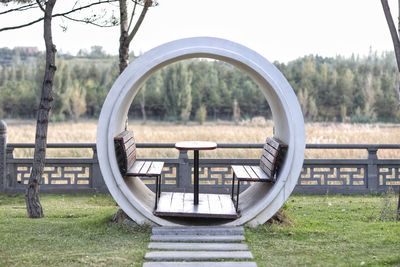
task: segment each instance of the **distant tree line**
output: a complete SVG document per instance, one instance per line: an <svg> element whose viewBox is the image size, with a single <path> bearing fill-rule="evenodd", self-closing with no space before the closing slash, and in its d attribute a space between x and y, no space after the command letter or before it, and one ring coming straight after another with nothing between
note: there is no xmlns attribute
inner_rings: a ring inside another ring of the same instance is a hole
<svg viewBox="0 0 400 267"><path fill-rule="evenodd" d="M394 56L390 53L378 54L371 51L368 56L363 57L353 56L349 58L340 57L330 58L315 56L306 56L285 64L277 62L274 63L284 74L296 92L305 117L308 121L347 121L351 122L400 121L399 102L395 87L398 77ZM242 71L224 62L204 59L197 59L174 63L154 73L143 86L134 101L129 112L130 118L151 119L187 122L191 120L202 122L206 120L227 119L239 120L260 116L270 119L271 114L268 104L255 82ZM118 75L118 61L116 57L108 55L98 45L87 51L81 50L78 56L60 55L57 59L58 70L54 82L55 99L52 114L52 120L77 119L81 117L92 118L98 117L105 97ZM33 118L36 112L43 70L42 60L43 54L33 49L12 49L2 48L0 52L0 118Z"/></svg>
<svg viewBox="0 0 400 267"><path fill-rule="evenodd" d="M309 120L318 121L343 121L362 122L385 121L399 121L400 117L399 108L399 97L396 89L396 85L399 78L393 53L383 53L379 55L371 51L368 56L364 57L353 56L349 58L340 57L332 58L324 58L316 56L309 56L298 59L287 64L276 64L287 78L296 92L305 117Z"/></svg>

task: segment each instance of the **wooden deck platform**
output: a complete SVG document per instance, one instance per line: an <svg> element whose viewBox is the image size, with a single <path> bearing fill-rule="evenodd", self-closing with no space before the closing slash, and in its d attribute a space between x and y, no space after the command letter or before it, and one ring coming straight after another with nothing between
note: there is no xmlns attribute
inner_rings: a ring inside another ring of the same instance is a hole
<svg viewBox="0 0 400 267"><path fill-rule="evenodd" d="M199 204L194 206L193 193L162 192L160 197L157 209L153 212L157 216L184 217L207 218L234 219L239 218L231 199L230 195L212 194L199 194Z"/></svg>

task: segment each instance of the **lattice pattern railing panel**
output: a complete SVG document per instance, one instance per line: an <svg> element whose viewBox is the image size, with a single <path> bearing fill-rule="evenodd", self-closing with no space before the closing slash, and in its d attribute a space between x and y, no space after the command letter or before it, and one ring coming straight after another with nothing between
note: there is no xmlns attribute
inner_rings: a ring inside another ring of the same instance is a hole
<svg viewBox="0 0 400 267"><path fill-rule="evenodd" d="M177 184L177 180L178 166L177 164L165 164L162 172L161 179L162 184L175 185ZM155 178L153 177L141 177L141 180L146 184L155 184Z"/></svg>
<svg viewBox="0 0 400 267"><path fill-rule="evenodd" d="M201 166L199 172L199 184L202 185L208 185L212 186L219 185L231 185L232 181L232 177L233 175L230 166Z"/></svg>
<svg viewBox="0 0 400 267"><path fill-rule="evenodd" d="M302 170L298 183L299 185L316 186L322 186L320 185L329 186L366 186L366 182L367 166L344 166L344 167L328 165L319 166L305 165Z"/></svg>
<svg viewBox="0 0 400 267"><path fill-rule="evenodd" d="M307 193L322 192L331 188L341 193L382 192L393 186L400 186L400 160L396 158L380 159L379 152L385 149L400 149L400 145L385 145L323 144L308 144L306 149L329 149L368 150L368 157L363 159L306 159L300 177L297 188ZM88 158L53 158L48 161L44 172L42 185L50 191L61 189L67 192L74 192L78 189L96 189L107 191L101 173L94 144L47 144L53 149L63 149L67 148L80 149L92 149L93 155ZM229 165L236 164L257 165L260 159L208 159L200 158L200 185L210 191L214 188L221 190L230 189L232 181L232 171ZM31 170L32 158L14 158L14 149L27 148L34 149L34 144L8 144L7 149L2 152L6 154L6 177L3 183L4 190L10 192L21 192L27 184ZM178 158L157 159L166 162L162 177L162 182L168 189L189 190L193 188L193 182L190 174L193 173L193 160L189 158L186 153L180 153ZM228 145L224 144L220 147L235 149L262 148L262 144L234 144ZM142 148L174 148L174 144L137 144ZM152 178L142 179L153 188L156 181Z"/></svg>
<svg viewBox="0 0 400 267"><path fill-rule="evenodd" d="M347 166L343 167L337 166L330 166L304 166L298 183L299 185L316 186L366 186L366 172L367 174L366 166ZM203 186L230 186L232 183L232 171L230 166L218 166L213 164L212 166L201 166L199 172L199 183ZM167 166L163 170L162 178L163 184L169 184L173 185L177 184L177 170L178 166ZM151 178L141 178L147 184L153 184L156 182ZM190 183L193 183L193 175ZM400 170L396 170L398 175ZM192 175L193 173L193 167L192 169Z"/></svg>
<svg viewBox="0 0 400 267"><path fill-rule="evenodd" d="M199 184L201 185L208 186L206 185L212 186L231 185L232 181L232 171L230 166L204 166L202 165L199 170ZM169 164L165 164L162 174L162 184L177 185L178 164L171 165ZM155 184L155 179L150 177L142 177L141 180L146 184ZM190 183L193 184L193 168L191 168L192 175Z"/></svg>
<svg viewBox="0 0 400 267"><path fill-rule="evenodd" d="M367 175L368 173L366 164L320 164L306 163L303 167L298 184L302 186L340 186L354 186L358 188L367 187ZM42 185L60 188L64 187L89 188L92 186L93 164L88 163L76 164L68 164L58 163L56 164L48 164L45 169L42 181ZM228 162L217 162L200 164L200 185L207 188L222 187L230 188L232 181L232 171ZM396 186L400 185L400 166L395 164L382 164L377 166L379 185L381 187ZM180 164L175 162L165 163L162 176L162 184L174 187L179 185L185 187L190 186L193 182L191 178L187 177L181 177L180 179L191 179L180 184L179 182ZM24 163L13 163L12 174L15 175L17 184L13 186L19 187L18 184L27 184L31 170L30 164ZM155 183L154 178L142 178L145 183L150 185ZM193 172L192 165L189 165L188 173Z"/></svg>
<svg viewBox="0 0 400 267"><path fill-rule="evenodd" d="M379 186L395 186L400 185L400 166L386 165L379 165L378 168Z"/></svg>
<svg viewBox="0 0 400 267"><path fill-rule="evenodd" d="M60 186L60 187L68 185L72 186L85 187L90 187L91 181L91 165L69 166L62 166L58 165L56 166L46 166L42 178L41 185L44 186L48 185L55 186ZM17 183L23 184L27 184L28 182L31 170L31 165L16 165L16 171Z"/></svg>

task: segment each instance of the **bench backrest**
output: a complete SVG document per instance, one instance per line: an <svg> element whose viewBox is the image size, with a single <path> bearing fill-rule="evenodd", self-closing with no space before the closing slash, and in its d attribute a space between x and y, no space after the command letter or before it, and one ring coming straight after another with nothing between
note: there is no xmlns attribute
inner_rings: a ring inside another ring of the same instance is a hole
<svg viewBox="0 0 400 267"><path fill-rule="evenodd" d="M136 160L136 146L134 138L134 135L132 131L125 131L121 133L114 137L114 141L116 156L119 168L122 175L124 176L131 167L132 167Z"/></svg>
<svg viewBox="0 0 400 267"><path fill-rule="evenodd" d="M284 143L278 139L273 137L273 138L268 137L265 144L263 148L263 152L260 161L260 166L263 171L274 181L276 180L277 174L279 172L279 168L282 162L282 160L288 146Z"/></svg>

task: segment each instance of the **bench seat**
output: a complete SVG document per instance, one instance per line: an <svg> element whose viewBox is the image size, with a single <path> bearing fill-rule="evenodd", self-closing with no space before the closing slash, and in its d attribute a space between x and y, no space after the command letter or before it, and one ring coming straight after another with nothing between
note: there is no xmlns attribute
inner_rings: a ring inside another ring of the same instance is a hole
<svg viewBox="0 0 400 267"><path fill-rule="evenodd" d="M128 169L125 175L126 176L139 176L150 177L161 174L164 164L163 162L155 161L135 161L132 166L132 167Z"/></svg>
<svg viewBox="0 0 400 267"><path fill-rule="evenodd" d="M278 139L268 137L265 144L263 148L263 152L258 166L244 165L232 165L233 176L231 196L232 199L235 203L234 194L235 180L237 180L236 205L236 210L238 212L240 187L240 183L244 181L253 182L265 182L274 183L277 178L277 174L283 158L283 156L287 148L287 145Z"/></svg>
<svg viewBox="0 0 400 267"><path fill-rule="evenodd" d="M264 172L260 166L240 165L231 165L232 169L236 176L236 178L242 181L259 182L272 182L272 179Z"/></svg>
<svg viewBox="0 0 400 267"><path fill-rule="evenodd" d="M116 158L118 163L119 169L123 177L156 177L155 207L156 210L158 204L158 200L161 194L161 178L162 170L164 166L164 162L158 161L141 161L136 159L136 146L134 138L134 135L132 131L124 131L114 137L114 142Z"/></svg>

